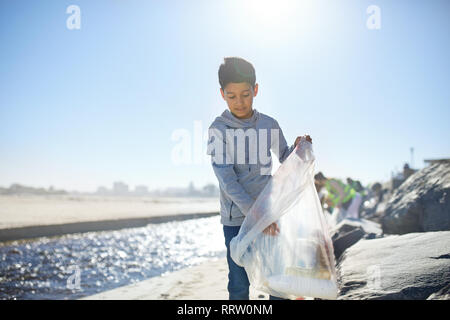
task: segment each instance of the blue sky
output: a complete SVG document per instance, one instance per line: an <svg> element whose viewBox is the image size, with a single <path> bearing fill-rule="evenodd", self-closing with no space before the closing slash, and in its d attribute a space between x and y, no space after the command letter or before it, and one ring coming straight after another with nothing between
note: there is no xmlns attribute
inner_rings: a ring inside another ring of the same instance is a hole
<svg viewBox="0 0 450 320"><path fill-rule="evenodd" d="M253 107L277 119L290 145L297 135L309 134L313 137L318 169L328 176L357 178L365 184L378 180L387 180L394 171L410 160L410 148L414 147L414 166L424 167L423 158L450 157L450 39L450 1L233 1L19 1L1 1L0 8L0 187L18 183L39 187L52 186L69 190L94 191L101 185L110 187L114 181L122 180L132 187L146 184L150 189L189 185L190 180L198 187L210 182L218 184L205 154L200 163L175 164L171 155L178 142L172 139L172 133L185 128L194 138L194 123L200 123L205 132L214 118L227 108L219 93L217 69L225 56L241 56L255 65L259 91ZM81 11L81 29L69 30L66 25L68 5L78 5ZM379 6L381 15L381 30L369 30L366 25L369 5Z"/></svg>

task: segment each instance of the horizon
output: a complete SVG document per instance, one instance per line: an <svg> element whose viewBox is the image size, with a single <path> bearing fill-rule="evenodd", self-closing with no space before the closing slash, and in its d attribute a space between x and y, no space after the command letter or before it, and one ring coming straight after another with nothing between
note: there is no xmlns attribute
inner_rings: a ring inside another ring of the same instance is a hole
<svg viewBox="0 0 450 320"><path fill-rule="evenodd" d="M142 190L137 190L138 188L143 187L147 188L146 193L163 192L171 191L178 189L187 190L191 188L196 191L200 191L205 187L210 185L214 185L218 191L218 186L214 184L205 184L200 186L196 186L192 181L186 186L172 186L161 188L148 188L148 186L143 184L131 186L122 180L117 180L112 183L109 187L104 185L100 185L94 190L80 190L59 188L59 187L52 185L48 186L36 186L15 182L10 184L6 186L0 185L0 189L11 189L12 186L17 185L27 188L50 190L56 191L60 191L86 193L100 193L104 191L110 192L114 192L114 183L124 184L128 189L125 193L131 193L142 192ZM103 188L106 190L99 190Z"/></svg>
<svg viewBox="0 0 450 320"><path fill-rule="evenodd" d="M259 91L253 102L253 108L278 120L289 145L300 135L311 134L316 158L316 172L321 171L327 176L360 180L364 186L376 182L386 182L407 163L414 169L425 168L424 159L450 158L450 131L448 126L450 93L450 43L448 39L450 2L444 0L429 2L399 0L395 2L383 0L337 3L333 1L262 1L237 1L215 2L198 0L187 3L176 0L159 3L140 1L117 2L105 1L53 1L27 2L19 0L0 5L0 36L4 44L0 59L0 184L8 186L15 183L35 187L52 186L57 189L95 192L100 186L110 186L116 181L126 181L129 186L145 185L150 189L186 187L192 180L195 186L218 185L207 154L205 134L209 126L227 107L220 94L217 71L225 56L239 56L254 64ZM378 28L369 28L373 15L372 6L379 8L381 19ZM69 9L73 4L80 9L79 20L71 19L77 12ZM280 164L273 154L273 174Z"/></svg>

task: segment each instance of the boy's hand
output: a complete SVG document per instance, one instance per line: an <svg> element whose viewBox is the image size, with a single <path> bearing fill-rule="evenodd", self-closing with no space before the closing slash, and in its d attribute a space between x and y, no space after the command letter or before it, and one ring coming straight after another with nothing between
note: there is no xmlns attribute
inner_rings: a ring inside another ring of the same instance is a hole
<svg viewBox="0 0 450 320"><path fill-rule="evenodd" d="M295 141L294 146L294 147L298 145L297 144L301 141L300 140L302 137L302 136L298 136ZM312 143L312 139L309 135L305 135L304 137L303 135L304 138L311 143Z"/></svg>
<svg viewBox="0 0 450 320"><path fill-rule="evenodd" d="M263 233L267 235L276 236L279 234L280 230L276 222L273 222L272 224L268 226L264 231L263 229Z"/></svg>

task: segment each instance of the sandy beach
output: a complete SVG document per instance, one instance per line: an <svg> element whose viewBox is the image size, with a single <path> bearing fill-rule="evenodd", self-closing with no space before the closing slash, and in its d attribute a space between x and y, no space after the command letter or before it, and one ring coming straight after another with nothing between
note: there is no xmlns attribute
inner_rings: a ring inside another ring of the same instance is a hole
<svg viewBox="0 0 450 320"><path fill-rule="evenodd" d="M133 284L79 299L82 300L228 300L227 283L227 276L228 270L226 258L212 259L198 265L190 267ZM267 300L269 296L265 293L254 289L250 286L250 300Z"/></svg>
<svg viewBox="0 0 450 320"><path fill-rule="evenodd" d="M157 223L211 216L219 213L219 198L190 198L174 197L170 198L156 197L128 197L85 195L49 195L45 196L21 195L1 195L0 200L0 241L7 241L28 238L59 235L82 232L112 230L145 226L150 223Z"/></svg>
<svg viewBox="0 0 450 320"><path fill-rule="evenodd" d="M219 212L219 200L215 198L170 198L136 197L80 196L61 195L49 196L9 196L1 195L0 200L0 229L40 225L72 223L90 221L110 220L128 218L142 218L154 216L171 216L192 213Z"/></svg>

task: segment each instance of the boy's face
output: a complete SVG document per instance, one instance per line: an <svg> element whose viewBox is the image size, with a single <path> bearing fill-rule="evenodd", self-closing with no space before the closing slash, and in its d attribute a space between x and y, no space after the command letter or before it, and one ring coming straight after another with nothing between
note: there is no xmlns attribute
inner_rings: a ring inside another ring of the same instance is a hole
<svg viewBox="0 0 450 320"><path fill-rule="evenodd" d="M227 84L223 91L221 87L220 89L221 94L225 101L226 101L231 113L236 117L240 119L246 119L251 117L253 113L252 105L253 103L253 97L257 96L258 88L258 84L255 84L254 90L249 83L245 82L240 83L231 83Z"/></svg>

